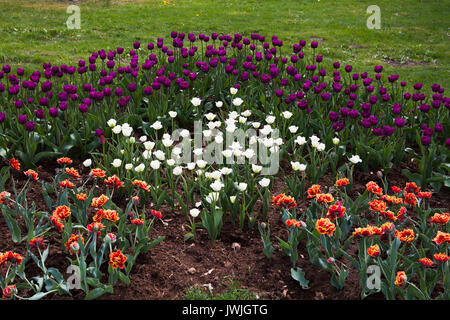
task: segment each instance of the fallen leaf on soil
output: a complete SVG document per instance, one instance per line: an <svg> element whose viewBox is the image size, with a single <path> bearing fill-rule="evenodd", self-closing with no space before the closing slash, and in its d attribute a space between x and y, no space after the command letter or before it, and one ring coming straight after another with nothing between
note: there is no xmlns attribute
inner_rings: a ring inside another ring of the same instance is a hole
<svg viewBox="0 0 450 320"><path fill-rule="evenodd" d="M240 244L236 242L233 242L231 247L233 248L231 249L237 250L241 248Z"/></svg>
<svg viewBox="0 0 450 320"><path fill-rule="evenodd" d="M205 276L211 274L215 269L213 268L211 269L202 275Z"/></svg>
<svg viewBox="0 0 450 320"><path fill-rule="evenodd" d="M324 298L324 294L321 292L315 292L315 295L314 300L323 300Z"/></svg>
<svg viewBox="0 0 450 320"><path fill-rule="evenodd" d="M197 270L193 267L192 267L188 269L188 271L190 274L194 274L196 271Z"/></svg>

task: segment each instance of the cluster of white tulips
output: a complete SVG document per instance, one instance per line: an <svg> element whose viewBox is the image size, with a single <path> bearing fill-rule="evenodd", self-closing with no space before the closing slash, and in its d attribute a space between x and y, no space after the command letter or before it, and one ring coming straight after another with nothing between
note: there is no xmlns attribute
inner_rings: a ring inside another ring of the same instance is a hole
<svg viewBox="0 0 450 320"><path fill-rule="evenodd" d="M111 129L112 135L107 144L110 152L103 153L102 164L109 173L117 173L128 185L135 179L144 180L150 184L152 201L158 208L165 200L175 209L178 205L191 222L190 238L195 236L196 218L200 217L203 225L213 241L220 232L223 213L230 213L232 218L243 229L246 221L251 228L258 214L262 212L265 218L269 207L270 189L273 176L266 173L267 162L260 161L262 152L268 160L276 157L277 162L281 151L289 158L293 172L299 172L288 185L298 189L307 176L313 184L321 177L336 154L340 141L336 136L328 148L317 135L305 136L298 132L299 127L293 123L293 112L283 111L276 114L256 114L249 109L245 109L244 101L238 96L238 89L230 88L231 97L228 109L222 108L226 103L219 101L215 102L218 113L208 112L202 116L202 120L194 124L194 134L186 129L176 127L178 115L177 111L168 111L169 119L172 123L170 135L167 131L166 118L160 118L147 126L146 135L139 136L128 123L119 124L114 118L106 122ZM195 97L190 100L191 105L200 110L203 104L202 99ZM254 207L257 202L262 202L262 210L255 211ZM362 160L357 156L352 156L349 161L356 163ZM87 166L93 164L89 158L83 163ZM297 189L293 194L303 193Z"/></svg>

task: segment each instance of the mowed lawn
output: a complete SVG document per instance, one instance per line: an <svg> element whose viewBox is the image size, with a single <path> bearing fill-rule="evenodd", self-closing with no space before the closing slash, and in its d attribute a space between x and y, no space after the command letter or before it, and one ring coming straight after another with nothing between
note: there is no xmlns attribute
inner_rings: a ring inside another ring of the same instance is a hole
<svg viewBox="0 0 450 320"><path fill-rule="evenodd" d="M264 34L270 41L270 36L278 35L284 42L283 54L291 53L291 45L301 39L320 41L319 54L323 55L327 64L340 60L341 64L353 64L355 72L372 71L375 64L382 64L389 74L398 73L402 79L410 82L439 83L448 89L450 57L449 20L450 0L250 0L246 1L230 0L172 0L168 1L150 0L123 1L113 0L58 1L32 0L0 0L0 64L9 64L16 68L23 65L28 72L35 69L41 69L43 62L74 64L80 59L85 59L93 51L114 49L118 46L129 48L134 41L149 42L159 37L168 38L171 30L209 34L213 32L233 34L240 33L248 36L252 33ZM81 10L81 30L68 30L65 23L69 15L66 10L70 4L78 4ZM369 16L366 12L368 5L377 4L381 10L381 30L369 30L365 24Z"/></svg>

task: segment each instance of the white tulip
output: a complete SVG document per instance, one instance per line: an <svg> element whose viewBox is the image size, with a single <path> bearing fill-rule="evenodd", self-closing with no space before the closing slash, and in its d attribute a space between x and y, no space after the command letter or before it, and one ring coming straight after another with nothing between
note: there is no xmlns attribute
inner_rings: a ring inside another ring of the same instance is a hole
<svg viewBox="0 0 450 320"><path fill-rule="evenodd" d="M107 121L107 125L111 128L115 127L117 123L118 122L114 119L111 119Z"/></svg>
<svg viewBox="0 0 450 320"><path fill-rule="evenodd" d="M118 134L120 134L122 130L122 127L119 125L117 125L112 128L113 133Z"/></svg>
<svg viewBox="0 0 450 320"><path fill-rule="evenodd" d="M306 142L306 141L305 137L301 136L298 136L295 141L296 144L300 145L300 146L305 144Z"/></svg>
<svg viewBox="0 0 450 320"><path fill-rule="evenodd" d="M155 170L158 170L160 168L160 164L161 164L159 160L154 160L150 162L150 167Z"/></svg>
<svg viewBox="0 0 450 320"><path fill-rule="evenodd" d="M242 192L246 190L247 188L247 183L239 183L237 187L238 187L238 189Z"/></svg>
<svg viewBox="0 0 450 320"><path fill-rule="evenodd" d="M264 178L260 180L259 183L261 187L268 187L270 183L270 179L266 178Z"/></svg>
<svg viewBox="0 0 450 320"><path fill-rule="evenodd" d="M201 103L201 99L196 97L195 97L191 99L191 103L196 107L198 107Z"/></svg>
<svg viewBox="0 0 450 320"><path fill-rule="evenodd" d="M151 158L152 152L148 150L146 150L142 153L142 157L146 160L150 159Z"/></svg>
<svg viewBox="0 0 450 320"><path fill-rule="evenodd" d="M196 156L199 156L203 154L203 149L201 148L196 148L198 149L194 149L193 152Z"/></svg>
<svg viewBox="0 0 450 320"><path fill-rule="evenodd" d="M325 144L323 143L319 143L318 147L317 145L317 150L320 151L324 151L325 149Z"/></svg>
<svg viewBox="0 0 450 320"><path fill-rule="evenodd" d="M214 140L217 144L222 144L223 142L223 136L221 135L219 135L215 137Z"/></svg>
<svg viewBox="0 0 450 320"><path fill-rule="evenodd" d="M133 130L133 128L131 127L126 127L122 126L122 134L126 137L132 136L131 135L131 134Z"/></svg>
<svg viewBox="0 0 450 320"><path fill-rule="evenodd" d="M182 168L179 166L175 167L173 170L173 174L177 176L182 174Z"/></svg>
<svg viewBox="0 0 450 320"><path fill-rule="evenodd" d="M173 143L174 141L170 139L166 139L162 140L163 145L166 147L170 147Z"/></svg>
<svg viewBox="0 0 450 320"><path fill-rule="evenodd" d="M353 155L350 159L349 157L349 161L353 163L354 164L358 164L356 163L362 162L361 157L360 159L359 155Z"/></svg>
<svg viewBox="0 0 450 320"><path fill-rule="evenodd" d="M233 151L233 155L236 157L240 157L243 153L242 151L238 149L234 149Z"/></svg>
<svg viewBox="0 0 450 320"><path fill-rule="evenodd" d="M212 131L210 130L203 130L203 135L206 137L204 138L208 138L211 137L212 133Z"/></svg>
<svg viewBox="0 0 450 320"><path fill-rule="evenodd" d="M250 110L246 110L240 114L245 117L250 117L252 113Z"/></svg>
<svg viewBox="0 0 450 320"><path fill-rule="evenodd" d="M282 115L285 119L289 119L291 118L293 114L292 113L288 111L284 111L283 113L282 111Z"/></svg>
<svg viewBox="0 0 450 320"><path fill-rule="evenodd" d="M272 147L274 143L274 139L272 138L264 138L262 142L265 147L268 148Z"/></svg>
<svg viewBox="0 0 450 320"><path fill-rule="evenodd" d="M220 171L222 175L227 175L231 174L233 170L231 168L223 167L225 168L221 168Z"/></svg>
<svg viewBox="0 0 450 320"><path fill-rule="evenodd" d="M288 128L290 132L294 134L298 131L298 127L296 126L291 126Z"/></svg>
<svg viewBox="0 0 450 320"><path fill-rule="evenodd" d="M229 119L235 119L240 115L235 111L231 111L233 112L230 112L228 116L229 116Z"/></svg>
<svg viewBox="0 0 450 320"><path fill-rule="evenodd" d="M318 143L320 141L320 137L319 139L316 135L314 135L310 137L311 143Z"/></svg>
<svg viewBox="0 0 450 320"><path fill-rule="evenodd" d="M266 117L265 121L269 124L273 124L276 118L274 117L276 116L270 116Z"/></svg>
<svg viewBox="0 0 450 320"><path fill-rule="evenodd" d="M182 149L179 147L175 147L172 149L172 153L177 156L178 156L182 153Z"/></svg>
<svg viewBox="0 0 450 320"><path fill-rule="evenodd" d="M194 170L196 166L196 163L194 162L190 162L192 163L188 163L187 166L188 170Z"/></svg>
<svg viewBox="0 0 450 320"><path fill-rule="evenodd" d="M262 169L264 167L254 164L252 164L252 171L255 173L259 173Z"/></svg>
<svg viewBox="0 0 450 320"><path fill-rule="evenodd" d="M223 151L222 150L222 154L225 158L229 158L233 155L233 151L228 149L227 149Z"/></svg>
<svg viewBox="0 0 450 320"><path fill-rule="evenodd" d="M246 123L247 119L246 117L240 116L239 119L239 123L243 124Z"/></svg>
<svg viewBox="0 0 450 320"><path fill-rule="evenodd" d="M234 133L237 127L233 124L231 124L226 127L226 131L230 133Z"/></svg>
<svg viewBox="0 0 450 320"><path fill-rule="evenodd" d="M184 138L186 138L190 136L190 132L186 129L184 129L180 132L180 136Z"/></svg>
<svg viewBox="0 0 450 320"><path fill-rule="evenodd" d="M211 184L210 185L210 186L213 190L217 192L221 190L224 186L225 185L221 182L217 180L215 181Z"/></svg>
<svg viewBox="0 0 450 320"><path fill-rule="evenodd" d="M244 156L248 159L252 159L250 158L254 157L255 153L253 149L247 149L246 151L245 149Z"/></svg>
<svg viewBox="0 0 450 320"><path fill-rule="evenodd" d="M236 98L232 100L233 105L236 106L240 106L243 102L244 101L240 98Z"/></svg>
<svg viewBox="0 0 450 320"><path fill-rule="evenodd" d="M201 159L198 159L196 163L199 168L202 169L206 167L207 163L207 162Z"/></svg>
<svg viewBox="0 0 450 320"><path fill-rule="evenodd" d="M273 133L273 130L270 125L266 125L262 128L264 129L260 129L260 133L264 135L269 135L272 131Z"/></svg>
<svg viewBox="0 0 450 320"><path fill-rule="evenodd" d="M169 115L171 118L175 118L177 116L177 112L175 111L169 111Z"/></svg>
<svg viewBox="0 0 450 320"><path fill-rule="evenodd" d="M302 164L301 164L298 162L291 162L292 169L295 171L305 171L306 169L306 165Z"/></svg>
<svg viewBox="0 0 450 320"><path fill-rule="evenodd" d="M219 180L220 179L222 175L221 171L215 170L217 171L213 171L211 174L211 178L215 180Z"/></svg>
<svg viewBox="0 0 450 320"><path fill-rule="evenodd" d="M340 141L340 139L336 137L332 139L332 141L334 145L338 145Z"/></svg>
<svg viewBox="0 0 450 320"><path fill-rule="evenodd" d="M151 141L147 141L143 143L145 144L144 145L145 149L150 151L151 150L152 150L155 145L155 143Z"/></svg>
<svg viewBox="0 0 450 320"><path fill-rule="evenodd" d="M190 214L193 218L197 217L200 213L200 211L198 209L194 208L192 209L191 209L189 213L190 213Z"/></svg>
<svg viewBox="0 0 450 320"><path fill-rule="evenodd" d="M122 162L122 160L118 159L114 159L112 163L111 164L115 167L117 168L121 166Z"/></svg>
<svg viewBox="0 0 450 320"><path fill-rule="evenodd" d="M165 160L165 155L163 151L159 150L158 150L153 153L154 155L157 159L162 161Z"/></svg>
<svg viewBox="0 0 450 320"><path fill-rule="evenodd" d="M135 171L139 173L144 171L145 169L145 165L143 163L139 164L139 165L135 167Z"/></svg>
<svg viewBox="0 0 450 320"><path fill-rule="evenodd" d="M223 106L223 102L221 101L217 101L216 103L216 107L219 108L221 108Z"/></svg>
<svg viewBox="0 0 450 320"><path fill-rule="evenodd" d="M211 203L217 201L219 199L219 195L221 195L217 192L212 192L208 194L208 196L204 199L209 203Z"/></svg>
<svg viewBox="0 0 450 320"><path fill-rule="evenodd" d="M157 131L158 130L159 130L163 127L160 121L157 121L153 123L150 127Z"/></svg>
<svg viewBox="0 0 450 320"><path fill-rule="evenodd" d="M233 87L230 88L230 93L233 95L235 95L238 91L239 90Z"/></svg>
<svg viewBox="0 0 450 320"><path fill-rule="evenodd" d="M131 170L133 167L134 166L130 163L126 163L128 164L125 164L125 169L127 170Z"/></svg>
<svg viewBox="0 0 450 320"><path fill-rule="evenodd" d="M90 159L86 159L83 163L84 166L86 167L90 167L92 164L92 160Z"/></svg>

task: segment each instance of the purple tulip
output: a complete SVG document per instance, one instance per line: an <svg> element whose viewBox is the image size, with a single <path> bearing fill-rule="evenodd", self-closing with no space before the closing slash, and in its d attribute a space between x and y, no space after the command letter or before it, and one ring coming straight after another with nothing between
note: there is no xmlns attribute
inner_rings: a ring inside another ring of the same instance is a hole
<svg viewBox="0 0 450 320"><path fill-rule="evenodd" d="M49 112L50 116L54 118L58 116L58 108L57 108L51 107L53 108L49 108Z"/></svg>
<svg viewBox="0 0 450 320"><path fill-rule="evenodd" d="M403 127L405 124L405 119L401 118L396 118L395 117L394 122L397 127Z"/></svg>
<svg viewBox="0 0 450 320"><path fill-rule="evenodd" d="M421 141L422 145L427 146L429 146L431 142L431 140L430 136L427 136L425 135L421 137Z"/></svg>
<svg viewBox="0 0 450 320"><path fill-rule="evenodd" d="M27 115L19 115L18 118L18 122L21 124L25 124L27 120Z"/></svg>
<svg viewBox="0 0 450 320"><path fill-rule="evenodd" d="M422 112L428 112L430 109L430 105L426 104L423 104L419 106L418 109Z"/></svg>
<svg viewBox="0 0 450 320"><path fill-rule="evenodd" d="M383 136L384 134L384 132L383 128L374 128L373 130L372 128L372 133L376 136Z"/></svg>
<svg viewBox="0 0 450 320"><path fill-rule="evenodd" d="M385 125L383 129L383 135L386 136L390 136L392 135L394 131L394 127L393 127L386 125Z"/></svg>
<svg viewBox="0 0 450 320"><path fill-rule="evenodd" d="M308 105L308 104L307 100L303 100L303 99L297 102L297 104L298 108L302 110L303 110L307 109Z"/></svg>
<svg viewBox="0 0 450 320"><path fill-rule="evenodd" d="M18 100L14 102L15 107L18 109L22 108L23 106L23 102L22 100Z"/></svg>
<svg viewBox="0 0 450 320"><path fill-rule="evenodd" d="M25 126L26 130L31 132L32 131L35 129L35 123L33 121L29 121L27 122L26 122Z"/></svg>
<svg viewBox="0 0 450 320"><path fill-rule="evenodd" d="M84 113L88 112L89 108L88 105L84 104L80 104L79 107L79 111L83 113Z"/></svg>
<svg viewBox="0 0 450 320"><path fill-rule="evenodd" d="M341 131L344 127L344 123L340 122L336 122L332 124L333 129L337 132Z"/></svg>
<svg viewBox="0 0 450 320"><path fill-rule="evenodd" d="M349 113L349 117L352 119L356 119L359 115L359 112L356 110L351 110Z"/></svg>
<svg viewBox="0 0 450 320"><path fill-rule="evenodd" d="M331 111L329 113L329 117L332 122L334 122L338 121L339 117L339 114L337 112Z"/></svg>
<svg viewBox="0 0 450 320"><path fill-rule="evenodd" d="M426 128L425 128L422 130L424 135L428 136L432 136L433 132L433 128L429 127L428 127Z"/></svg>

